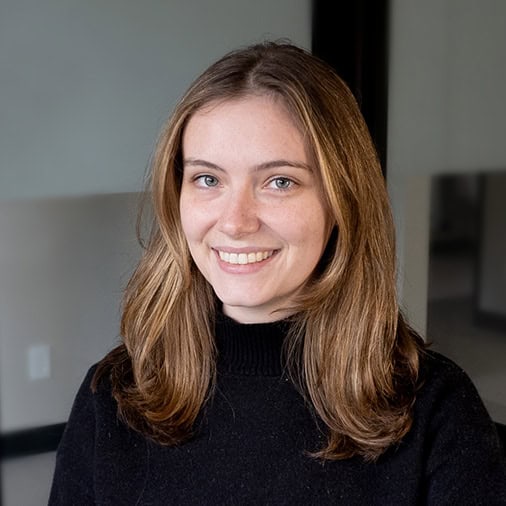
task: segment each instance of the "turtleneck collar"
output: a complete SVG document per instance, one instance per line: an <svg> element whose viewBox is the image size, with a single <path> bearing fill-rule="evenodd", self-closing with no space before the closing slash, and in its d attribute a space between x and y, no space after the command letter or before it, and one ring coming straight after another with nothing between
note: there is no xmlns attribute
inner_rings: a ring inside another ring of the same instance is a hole
<svg viewBox="0 0 506 506"><path fill-rule="evenodd" d="M218 352L218 371L228 373L242 375L279 376L283 373L282 352L282 345L289 328L288 320L282 320L269 323L247 324L240 323L219 312L216 321L215 333Z"/></svg>

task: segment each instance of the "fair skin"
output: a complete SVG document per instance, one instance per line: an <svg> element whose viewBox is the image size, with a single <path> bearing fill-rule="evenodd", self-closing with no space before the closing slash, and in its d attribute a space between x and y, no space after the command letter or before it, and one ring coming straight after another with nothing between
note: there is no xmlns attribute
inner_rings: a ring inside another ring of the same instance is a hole
<svg viewBox="0 0 506 506"><path fill-rule="evenodd" d="M328 235L328 221L318 180L301 133L282 104L269 96L249 96L238 99L211 104L193 115L186 126L183 137L184 170L180 201L182 226L193 260L222 302L225 314L242 323L270 322L291 315L294 298L309 278L322 255Z"/></svg>

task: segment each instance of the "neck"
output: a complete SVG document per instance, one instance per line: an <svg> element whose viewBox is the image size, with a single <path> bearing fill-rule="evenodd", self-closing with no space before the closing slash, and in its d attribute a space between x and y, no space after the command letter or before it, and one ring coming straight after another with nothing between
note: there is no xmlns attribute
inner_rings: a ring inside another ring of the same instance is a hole
<svg viewBox="0 0 506 506"><path fill-rule="evenodd" d="M258 307L253 308L225 305L224 303L223 308L223 312L225 315L239 323L246 324L253 324L270 323L286 319L294 314L294 311L290 309Z"/></svg>
<svg viewBox="0 0 506 506"><path fill-rule="evenodd" d="M218 352L218 370L222 372L244 375L280 376L283 371L283 341L289 330L289 322L285 320L270 322L244 324L236 321L225 315L219 314L216 323L216 341Z"/></svg>

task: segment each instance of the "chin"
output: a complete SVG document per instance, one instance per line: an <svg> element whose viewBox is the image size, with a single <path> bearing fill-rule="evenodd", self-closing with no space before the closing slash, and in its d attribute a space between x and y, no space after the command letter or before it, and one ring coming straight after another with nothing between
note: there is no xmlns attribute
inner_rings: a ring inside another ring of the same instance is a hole
<svg viewBox="0 0 506 506"><path fill-rule="evenodd" d="M259 301L253 301L249 299L248 300L242 299L232 299L228 297L218 297L221 302L225 305L231 307L238 308L253 309L257 307L261 307L263 304Z"/></svg>

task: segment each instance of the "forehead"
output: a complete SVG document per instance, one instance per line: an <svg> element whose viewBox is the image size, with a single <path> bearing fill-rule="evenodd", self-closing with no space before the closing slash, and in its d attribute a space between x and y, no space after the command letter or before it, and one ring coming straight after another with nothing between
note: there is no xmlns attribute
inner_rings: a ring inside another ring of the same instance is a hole
<svg viewBox="0 0 506 506"><path fill-rule="evenodd" d="M183 132L182 143L183 152L185 156L193 156L193 151L233 152L238 149L245 151L257 151L265 156L290 155L299 157L309 162L306 136L281 99L270 95L247 95L242 97L226 100L214 101L197 110L189 119Z"/></svg>
<svg viewBox="0 0 506 506"><path fill-rule="evenodd" d="M235 119L248 113L258 113L262 116L268 115L270 117L275 116L287 126L297 130L303 130L299 127L299 123L293 116L282 97L275 94L267 94L253 93L231 98L217 99L207 103L200 107L190 115L186 123L187 126L196 119L200 120L211 117L210 121L214 121L218 118L224 118Z"/></svg>

